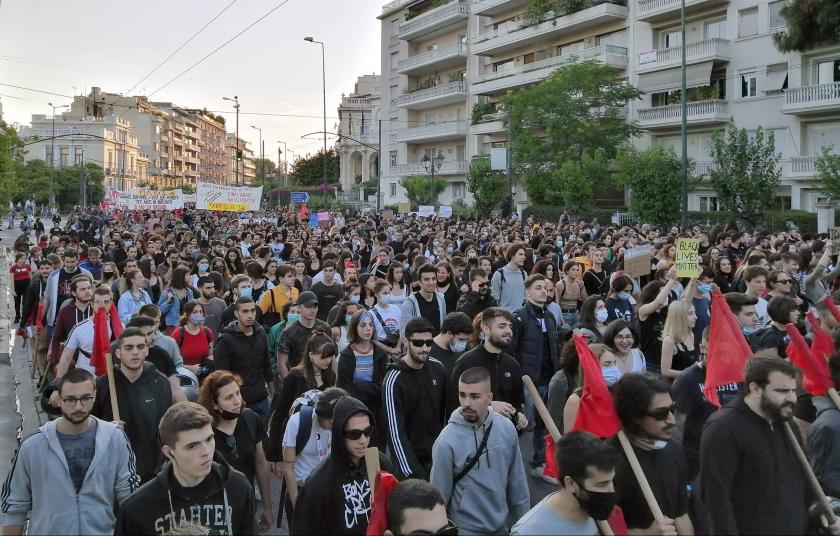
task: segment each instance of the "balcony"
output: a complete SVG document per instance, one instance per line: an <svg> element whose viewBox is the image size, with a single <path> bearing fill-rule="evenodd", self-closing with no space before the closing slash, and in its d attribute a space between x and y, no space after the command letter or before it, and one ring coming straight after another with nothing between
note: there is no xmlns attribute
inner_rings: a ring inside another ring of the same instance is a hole
<svg viewBox="0 0 840 536"><path fill-rule="evenodd" d="M687 106L687 121L689 125L704 125L728 122L730 118L728 111L728 102L723 100L706 100L704 101L689 102ZM638 123L640 127L649 129L678 127L682 122L681 104L669 105L642 109L638 110Z"/></svg>
<svg viewBox="0 0 840 536"><path fill-rule="evenodd" d="M783 113L807 115L840 110L840 81L832 83L785 89L785 102L782 108Z"/></svg>
<svg viewBox="0 0 840 536"><path fill-rule="evenodd" d="M419 110L426 109L443 105L456 103L465 101L467 94L467 83L464 81L457 81L407 93L391 100L392 107L400 107Z"/></svg>
<svg viewBox="0 0 840 536"><path fill-rule="evenodd" d="M460 175L465 174L468 170L470 164L466 161L447 161L445 160L439 170L434 173L437 175ZM413 164L403 164L390 167L391 172L395 175L399 176L414 175L429 175L429 172L419 163Z"/></svg>
<svg viewBox="0 0 840 536"><path fill-rule="evenodd" d="M488 32L482 33L471 40L471 53L478 55L494 55L503 52L543 42L547 39L553 38L573 32L615 21L622 21L626 19L628 12L627 6L616 3L604 2L571 14L556 18L550 19L535 25L523 27L521 23L514 23Z"/></svg>
<svg viewBox="0 0 840 536"><path fill-rule="evenodd" d="M817 156L799 156L790 158L790 175L800 177L813 177L816 173L816 164Z"/></svg>
<svg viewBox="0 0 840 536"><path fill-rule="evenodd" d="M542 80L562 65L578 60L593 60L622 69L626 68L628 64L627 48L610 45L602 45L572 53L543 59L527 64L516 65L514 68L501 71L485 73L476 77L472 80L471 93L487 95L507 92L507 90L525 86Z"/></svg>
<svg viewBox="0 0 840 536"><path fill-rule="evenodd" d="M417 127L412 127L393 131L390 135L390 140L392 143L401 142L409 143L452 139L456 139L465 137L468 129L466 121L449 121L446 122L430 124Z"/></svg>
<svg viewBox="0 0 840 536"><path fill-rule="evenodd" d="M686 65L715 60L730 61L729 46L729 41L725 39L714 38L686 44ZM657 50L655 60L641 64L642 53L640 57L639 73L644 73L681 66L682 57L681 46Z"/></svg>
<svg viewBox="0 0 840 536"><path fill-rule="evenodd" d="M466 46L462 43L456 43L456 44L431 50L408 58L399 62L398 71L401 74L414 75L422 74L428 72L445 69L459 65L464 65L467 57Z"/></svg>
<svg viewBox="0 0 840 536"><path fill-rule="evenodd" d="M486 135L500 133L505 131L506 125L504 120L507 114L503 111L493 113L484 115L478 122L471 125L470 128L470 133L474 135Z"/></svg>
<svg viewBox="0 0 840 536"><path fill-rule="evenodd" d="M681 8L681 0L639 0L638 6L636 12L636 19L645 22L656 22L668 18L678 16ZM701 10L721 5L727 4L729 0L685 0L686 12L687 16L691 15Z"/></svg>
<svg viewBox="0 0 840 536"><path fill-rule="evenodd" d="M491 16L514 10L514 9L523 7L528 4L527 0L473 0L472 9L472 15Z"/></svg>
<svg viewBox="0 0 840 536"><path fill-rule="evenodd" d="M397 36L399 39L407 40L422 36L432 36L449 27L455 24L466 21L468 17L468 4L457 1L454 1L444 5L430 10L406 21L399 25L399 32Z"/></svg>
<svg viewBox="0 0 840 536"><path fill-rule="evenodd" d="M341 102L342 107L364 108L370 106L370 97L343 97Z"/></svg>

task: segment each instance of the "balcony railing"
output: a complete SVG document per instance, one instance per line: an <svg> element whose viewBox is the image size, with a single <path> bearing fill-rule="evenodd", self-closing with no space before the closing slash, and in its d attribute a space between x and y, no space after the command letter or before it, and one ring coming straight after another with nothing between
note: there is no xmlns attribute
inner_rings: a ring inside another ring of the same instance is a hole
<svg viewBox="0 0 840 536"><path fill-rule="evenodd" d="M467 82L462 80L439 85L429 88L406 93L396 98L392 99L392 106L403 106L409 104L434 98L462 93L466 93L467 89Z"/></svg>
<svg viewBox="0 0 840 536"><path fill-rule="evenodd" d="M802 174L813 173L816 171L816 164L817 156L800 156L798 157L792 157L790 161L792 173Z"/></svg>
<svg viewBox="0 0 840 536"><path fill-rule="evenodd" d="M400 61L397 70L402 71L433 62L439 59L457 55L466 55L466 46L462 43L455 43L457 44L439 48L416 55Z"/></svg>
<svg viewBox="0 0 840 536"><path fill-rule="evenodd" d="M602 45L575 52L543 59L527 64L522 64L506 70L487 73L477 76L473 81L474 84L490 81L511 76L523 74L542 69L561 65L569 62L576 58L580 60L586 60L596 58L603 55L610 54L627 57L627 48L610 45Z"/></svg>
<svg viewBox="0 0 840 536"><path fill-rule="evenodd" d="M648 22L647 21L662 17L671 12L680 9L682 0L639 0L637 10L637 19ZM686 8L689 13L693 13L698 10L707 7L727 3L729 0L685 0Z"/></svg>
<svg viewBox="0 0 840 536"><path fill-rule="evenodd" d="M687 118L688 122L697 121L725 121L728 117L728 102L723 100L707 100L687 103ZM659 124L673 124L682 120L681 104L669 105L643 109L638 110L639 122L641 126L647 126Z"/></svg>
<svg viewBox="0 0 840 536"><path fill-rule="evenodd" d="M728 48L729 40L718 38L714 38L686 44L686 57L687 61L716 57L721 58L728 58L729 54ZM662 49L656 51L656 62L646 63L639 66L639 70L646 70L678 64L681 60L682 51L681 47L674 47L670 48Z"/></svg>
<svg viewBox="0 0 840 536"><path fill-rule="evenodd" d="M417 16L400 24L398 38L405 39L427 28L431 29L439 23L449 18L462 16L466 18L468 14L468 8L467 4L458 1L454 1Z"/></svg>
<svg viewBox="0 0 840 536"><path fill-rule="evenodd" d="M785 106L836 104L840 107L840 81L832 83L794 88L787 89L785 92Z"/></svg>
<svg viewBox="0 0 840 536"><path fill-rule="evenodd" d="M715 169L716 166L714 162L710 161L695 161L694 176L697 177L705 177L709 175L711 171Z"/></svg>
<svg viewBox="0 0 840 536"><path fill-rule="evenodd" d="M388 13L400 9L405 6L411 3L416 0L394 0L389 2L383 6L382 11L384 13Z"/></svg>
<svg viewBox="0 0 840 536"><path fill-rule="evenodd" d="M440 175L453 174L461 174L467 172L469 165L468 161L444 161L440 169L435 173ZM430 173L419 163L413 164L402 164L390 167L392 173L398 175L426 175Z"/></svg>
<svg viewBox="0 0 840 536"><path fill-rule="evenodd" d="M367 105L371 102L368 97L343 97L342 100L342 104L347 105Z"/></svg>
<svg viewBox="0 0 840 536"><path fill-rule="evenodd" d="M390 142L404 142L435 139L445 139L451 137L467 136L467 121L449 121L448 122L438 123L396 130L391 133L390 138Z"/></svg>
<svg viewBox="0 0 840 536"><path fill-rule="evenodd" d="M472 13L478 15L492 15L511 10L516 7L526 4L528 0L473 0L472 5Z"/></svg>

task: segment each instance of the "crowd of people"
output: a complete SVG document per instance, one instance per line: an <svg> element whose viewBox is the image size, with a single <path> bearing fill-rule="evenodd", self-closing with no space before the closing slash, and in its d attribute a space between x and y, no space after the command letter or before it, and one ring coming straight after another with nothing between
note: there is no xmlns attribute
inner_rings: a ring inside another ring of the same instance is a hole
<svg viewBox="0 0 840 536"><path fill-rule="evenodd" d="M203 211L121 212L92 207L55 220L52 228L22 226L11 271L18 336L25 339L41 381L42 405L51 419L21 443L2 491L3 533L60 534L255 534L286 523L290 534L365 534L375 526L390 534L596 534L608 519L615 534L840 534L836 517L813 506L817 498L784 427L791 422L825 494L840 498L840 410L829 397L809 396L787 355L789 323L810 338L809 312L827 333L838 327L829 307L840 277L840 243L793 229L776 232L745 231L737 227L689 228L505 219L462 220L404 215L333 213L315 228L292 207L246 214ZM719 386L720 409L704 395L713 294L721 292L753 354L746 363L743 381ZM579 340L596 357L632 451L574 427L585 394ZM374 523L369 447L378 447L378 467L400 480L387 499L383 522ZM695 277L677 277L676 240L699 238L699 270ZM95 364L96 316L106 315L114 384ZM651 247L649 270L625 270L625 253L639 246ZM637 459L662 513L653 510L630 466ZM529 478L550 482L556 490L537 501L529 495ZM839 354L828 361L834 385L840 385ZM555 444L543 438L554 426L564 434ZM280 503L272 503L272 487L282 486ZM523 438L532 445L526 460L519 446ZM542 405L553 422L543 422Z"/></svg>

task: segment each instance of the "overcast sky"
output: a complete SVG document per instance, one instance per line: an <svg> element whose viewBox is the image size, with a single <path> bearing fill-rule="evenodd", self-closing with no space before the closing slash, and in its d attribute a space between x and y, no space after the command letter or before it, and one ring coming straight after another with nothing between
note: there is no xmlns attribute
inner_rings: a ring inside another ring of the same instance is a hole
<svg viewBox="0 0 840 536"><path fill-rule="evenodd" d="M70 103L70 98L13 88L5 83L69 96L83 94L95 85L109 92L124 93L229 4L234 4L163 66L130 93L148 95L284 1L280 0L0 0L0 97L6 122L29 124L32 114L52 114L48 102L58 105ZM279 139L300 155L317 151L324 141L317 135L310 140L300 139L303 134L322 131L323 114L321 56L320 45L303 42L306 35L326 43L327 131L334 131L341 94L351 93L357 76L380 72L380 12L385 0L288 0L284 5L179 79L150 96L153 101L170 101L182 106L223 112L230 133L235 125L233 109L222 97L240 97L240 134L257 151L259 133L249 125L263 128L266 156L276 160ZM302 115L314 117L281 117L249 113Z"/></svg>

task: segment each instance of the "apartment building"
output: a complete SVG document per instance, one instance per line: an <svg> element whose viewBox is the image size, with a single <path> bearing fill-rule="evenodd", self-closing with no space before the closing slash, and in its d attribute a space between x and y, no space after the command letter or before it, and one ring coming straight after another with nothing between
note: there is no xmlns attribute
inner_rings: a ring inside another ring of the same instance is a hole
<svg viewBox="0 0 840 536"><path fill-rule="evenodd" d="M338 133L340 137L336 147L340 160L340 176L339 181L343 193L349 198L360 200L358 185L373 178L379 177L380 157L378 150L379 136L379 124L381 104L380 93L381 77L377 75L363 75L358 78L353 91L349 96L342 95L342 100L338 110L339 120Z"/></svg>
<svg viewBox="0 0 840 536"><path fill-rule="evenodd" d="M227 132L226 137L225 184L234 186L251 185L255 184L256 180L256 167L254 163L254 154L253 150L249 148L246 140L239 138L238 143L235 134ZM243 158L237 163L237 149L242 152Z"/></svg>
<svg viewBox="0 0 840 536"><path fill-rule="evenodd" d="M400 176L427 172L419 160L425 155L444 154L441 172L450 183L439 201L444 205L455 199L470 199L463 180L470 158L507 144L503 112L497 104L503 94L540 81L566 62L593 59L618 68L621 76L644 91L644 98L629 105L626 116L644 128L644 136L634 141L640 148L661 144L680 150L680 109L681 61L680 0L581 0L578 10L565 15L527 13L528 0L395 0L382 7L382 116L389 135L383 139L385 203L405 200L398 183ZM821 193L813 187L814 161L822 146L833 145L840 153L840 46L828 47L803 54L783 54L776 49L771 37L786 24L779 12L785 0L686 0L687 20L686 36L689 156L695 160L697 177L705 177L712 166L708 152L712 134L733 118L738 126L753 131L760 126L773 133L782 159L782 183L777 193L779 208L814 210ZM717 210L717 200L712 189L701 186L689 194L690 210ZM514 198L520 211L527 203L527 195L518 187Z"/></svg>
<svg viewBox="0 0 840 536"><path fill-rule="evenodd" d="M98 119L73 117L70 111L59 116L33 115L29 126L22 126L19 130L19 136L26 140L42 140L28 145L24 157L25 161L40 159L57 168L94 163L104 168L104 186L124 190L148 181L149 155L142 151L137 138L133 135L131 122L117 115L99 115Z"/></svg>
<svg viewBox="0 0 840 536"><path fill-rule="evenodd" d="M207 183L224 184L225 180L226 140L225 121L222 116L218 116L204 110L189 109L185 110L196 118L198 129L199 161L199 181Z"/></svg>

